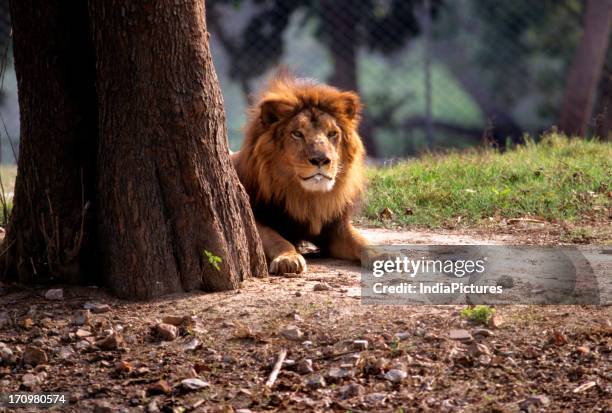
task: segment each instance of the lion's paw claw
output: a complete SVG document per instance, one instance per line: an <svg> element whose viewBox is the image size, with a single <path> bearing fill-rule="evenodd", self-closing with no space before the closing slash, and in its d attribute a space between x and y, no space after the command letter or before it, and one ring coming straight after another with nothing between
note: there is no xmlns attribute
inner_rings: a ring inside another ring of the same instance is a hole
<svg viewBox="0 0 612 413"><path fill-rule="evenodd" d="M272 274L299 273L303 273L306 269L306 264L305 260L303 256L297 253L287 253L279 256L272 260L269 267L269 273Z"/></svg>

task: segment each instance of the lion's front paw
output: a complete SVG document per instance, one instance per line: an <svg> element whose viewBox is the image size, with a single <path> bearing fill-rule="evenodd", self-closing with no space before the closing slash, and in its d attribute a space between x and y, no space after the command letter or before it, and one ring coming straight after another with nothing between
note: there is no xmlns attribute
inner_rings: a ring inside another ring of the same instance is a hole
<svg viewBox="0 0 612 413"><path fill-rule="evenodd" d="M271 274L300 273L306 270L306 264L305 260L303 256L297 253L286 253L280 255L271 261L269 268L270 275Z"/></svg>

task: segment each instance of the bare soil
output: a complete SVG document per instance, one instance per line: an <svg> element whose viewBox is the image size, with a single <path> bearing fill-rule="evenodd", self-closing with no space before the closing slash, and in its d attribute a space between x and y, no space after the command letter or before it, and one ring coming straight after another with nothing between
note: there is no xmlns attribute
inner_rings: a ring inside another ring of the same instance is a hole
<svg viewBox="0 0 612 413"><path fill-rule="evenodd" d="M149 302L128 302L115 299L98 288L64 287L62 300L45 299L49 287L28 289L4 284L0 297L0 368L0 393L20 391L69 393L70 404L54 408L58 411L138 411L259 412L263 411L346 412L542 412L612 412L612 309L604 306L498 306L494 325L484 327L470 323L460 316L461 306L362 306L358 294L360 283L358 267L342 261L310 258L308 272L296 277L274 277L247 280L239 291L210 294L197 293L177 295ZM366 236L376 243L425 243L429 244L496 243L510 244L525 243L524 237L510 234L465 235L450 231L417 232L365 229ZM176 338L164 341L155 326L167 316L178 316L167 321L178 325ZM273 386L265 384L282 349L288 353ZM84 326L73 323L88 302L99 305ZM0 408L0 411L26 411L21 408ZM203 382L182 382L195 377ZM467 333L466 341L455 339ZM99 304L109 304L108 312Z"/></svg>

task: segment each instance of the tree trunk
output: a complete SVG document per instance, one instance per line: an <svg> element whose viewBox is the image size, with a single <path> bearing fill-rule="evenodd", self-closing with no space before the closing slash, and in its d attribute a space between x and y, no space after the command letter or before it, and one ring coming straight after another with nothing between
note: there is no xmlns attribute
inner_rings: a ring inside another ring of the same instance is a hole
<svg viewBox="0 0 612 413"><path fill-rule="evenodd" d="M95 67L90 44L86 5L76 1L50 0L43 2L27 0L15 0L10 3L12 17L15 67L18 85L21 130L18 172L15 188L14 207L3 246L3 269L6 275L24 283L35 283L53 280L75 282L81 272L91 276L95 274L93 267L87 267L95 246L95 227L93 218L96 141L96 98L94 85Z"/></svg>
<svg viewBox="0 0 612 413"><path fill-rule="evenodd" d="M602 68L608 47L612 22L612 0L588 0L584 18L582 39L575 52L569 71L559 124L559 129L570 135L585 136L591 119L598 83L602 72Z"/></svg>
<svg viewBox="0 0 612 413"><path fill-rule="evenodd" d="M94 0L88 3L97 60L97 81L100 139L98 160L99 176L98 182L99 200L98 221L103 262L102 267L108 283L118 295L134 297L147 297L185 290L201 289L215 291L236 288L248 274L263 275L268 272L246 193L240 184L230 162L222 99L210 55L203 2L194 0L167 2ZM209 262L206 252L222 259L218 266Z"/></svg>
<svg viewBox="0 0 612 413"><path fill-rule="evenodd" d="M341 89L354 91L359 93L357 74L357 54L359 15L358 17L359 7L349 0L324 0L321 5L320 16L322 22L321 26L324 31L332 62L332 73L329 79L330 84ZM366 111L363 116L359 132L364 143L368 156L375 157L379 156L374 136L374 132L372 123Z"/></svg>

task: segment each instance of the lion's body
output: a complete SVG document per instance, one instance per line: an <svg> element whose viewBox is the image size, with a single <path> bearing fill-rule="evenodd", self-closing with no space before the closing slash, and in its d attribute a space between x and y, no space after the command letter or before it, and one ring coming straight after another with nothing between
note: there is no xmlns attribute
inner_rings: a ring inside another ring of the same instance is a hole
<svg viewBox="0 0 612 413"><path fill-rule="evenodd" d="M251 109L244 142L240 151L231 156L240 179L247 191L267 256L273 262L277 257L298 254L293 248L301 241L309 241L320 247L323 252L345 259L358 259L365 241L351 226L351 216L363 191L363 174L364 148L357 133L359 104L356 95L312 82L296 80L285 75L275 78ZM277 272L300 272L300 266L294 271L291 265L282 266Z"/></svg>

